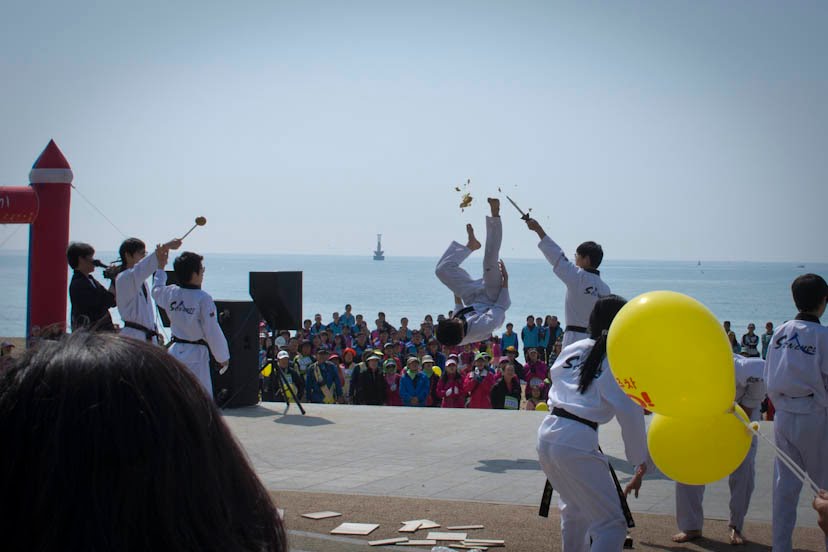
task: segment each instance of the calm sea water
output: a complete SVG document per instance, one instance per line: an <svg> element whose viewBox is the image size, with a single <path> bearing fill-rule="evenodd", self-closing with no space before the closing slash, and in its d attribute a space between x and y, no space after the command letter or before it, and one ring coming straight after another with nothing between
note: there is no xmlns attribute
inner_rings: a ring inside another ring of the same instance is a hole
<svg viewBox="0 0 828 552"><path fill-rule="evenodd" d="M379 310L386 312L389 320L396 325L401 317L408 317L413 325L429 313L435 316L452 308L453 296L433 275L436 258L390 257L380 262L369 257L335 256L207 254L205 259L206 273L204 288L216 299L248 300L248 271L298 270L303 272L303 316L310 319L318 311L326 322L334 311L342 312L346 303L353 304L354 313L363 313L371 328ZM646 291L671 290L687 294L703 302L722 320L731 319L736 336L741 336L749 322L754 322L760 334L766 321L772 321L776 325L794 316L795 310L790 295L790 283L799 274L811 271L828 277L828 264L807 264L803 269L792 263L702 262L701 267L694 262L623 261L606 260L601 267L603 277L615 293L631 298ZM565 289L545 260L540 258L527 260L508 260L512 306L506 319L521 328L528 314L539 316L555 314L562 318ZM23 336L25 332L27 253L6 251L0 254L0 336ZM482 270L482 252L477 252L464 265L474 277ZM99 259L114 259L113 253L99 252Z"/></svg>

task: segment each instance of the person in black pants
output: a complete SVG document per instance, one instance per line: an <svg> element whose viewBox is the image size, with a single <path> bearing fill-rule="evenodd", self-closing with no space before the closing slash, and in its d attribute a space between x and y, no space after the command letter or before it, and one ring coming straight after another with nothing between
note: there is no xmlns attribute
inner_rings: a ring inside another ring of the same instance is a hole
<svg viewBox="0 0 828 552"><path fill-rule="evenodd" d="M69 288L69 292L71 304L71 327L74 332L83 327L99 331L114 331L114 326L108 310L116 305L115 295L92 276L95 266L95 250L90 244L78 242L72 242L67 249L67 261L73 273Z"/></svg>

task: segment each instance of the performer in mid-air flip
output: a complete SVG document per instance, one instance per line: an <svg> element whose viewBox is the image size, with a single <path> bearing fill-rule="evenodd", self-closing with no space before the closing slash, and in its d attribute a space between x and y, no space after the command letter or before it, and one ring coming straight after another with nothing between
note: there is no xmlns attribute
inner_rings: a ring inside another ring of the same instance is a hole
<svg viewBox="0 0 828 552"><path fill-rule="evenodd" d="M436 338L444 345L450 346L481 341L488 337L505 322L505 313L511 304L508 289L508 275L504 262L498 258L502 239L502 229L499 198L488 198L491 211L491 215L486 218L486 240L483 263L483 277L475 280L459 265L474 251L481 247L480 242L476 239L472 225L467 225L468 240L465 246L455 241L452 242L437 264L435 274L455 295L455 306L452 317L439 321L436 331Z"/></svg>

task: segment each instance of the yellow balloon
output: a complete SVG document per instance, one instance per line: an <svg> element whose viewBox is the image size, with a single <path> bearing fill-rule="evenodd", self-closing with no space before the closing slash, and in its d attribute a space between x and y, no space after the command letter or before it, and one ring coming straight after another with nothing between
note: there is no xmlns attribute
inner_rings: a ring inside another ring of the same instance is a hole
<svg viewBox="0 0 828 552"><path fill-rule="evenodd" d="M710 416L727 412L735 397L735 378L732 352L727 338L717 319L703 304L688 296L671 291L655 291L643 294L629 301L615 317L608 334L607 353L612 372L621 387L632 399L646 409L668 416Z"/></svg>
<svg viewBox="0 0 828 552"><path fill-rule="evenodd" d="M266 377L270 377L270 376L272 372L272 364L268 364L260 371L262 376Z"/></svg>
<svg viewBox="0 0 828 552"><path fill-rule="evenodd" d="M434 366L432 369L433 373L439 377L442 375L442 371L440 367L438 366Z"/></svg>
<svg viewBox="0 0 828 552"><path fill-rule="evenodd" d="M747 421L747 417L742 409L737 406L735 412L706 417L673 418L655 414L648 432L648 444L651 457L660 470L671 479L685 484L700 485L720 480L735 471L745 458L751 444L751 434L737 415Z"/></svg>
<svg viewBox="0 0 828 552"><path fill-rule="evenodd" d="M541 402L536 405L535 410L538 411L549 411L548 404L545 402Z"/></svg>

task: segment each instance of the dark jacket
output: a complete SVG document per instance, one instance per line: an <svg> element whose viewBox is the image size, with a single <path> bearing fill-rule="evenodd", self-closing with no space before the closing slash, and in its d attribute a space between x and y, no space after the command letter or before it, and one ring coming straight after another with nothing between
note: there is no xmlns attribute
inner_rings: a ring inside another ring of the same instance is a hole
<svg viewBox="0 0 828 552"><path fill-rule="evenodd" d="M518 409L520 408L521 396L521 389L520 382L517 376L514 376L511 383L511 389L508 389L504 378L502 376L494 386L491 391L491 401L493 409L505 409L505 399L507 395L514 398Z"/></svg>
<svg viewBox="0 0 828 552"><path fill-rule="evenodd" d="M71 325L73 331L85 327L102 331L115 331L108 309L116 306L115 296L111 293L99 282L90 276L86 276L75 269L70 283L69 292L71 303Z"/></svg>
<svg viewBox="0 0 828 552"><path fill-rule="evenodd" d="M353 400L353 404L374 405L381 405L385 404L387 387L385 376L379 369L372 370L363 365L358 365L352 373L351 386Z"/></svg>

